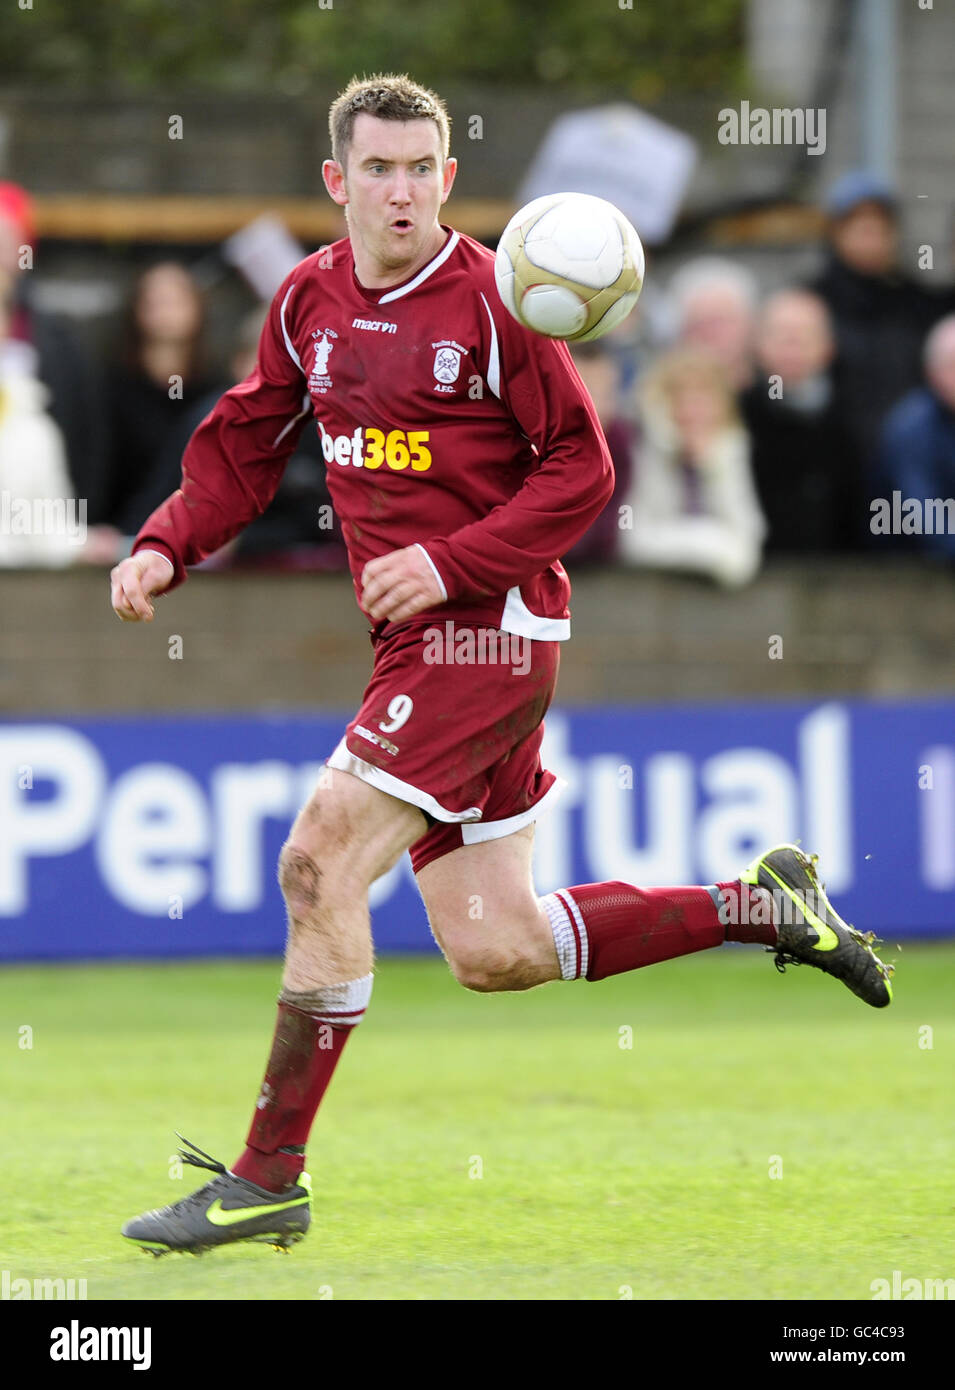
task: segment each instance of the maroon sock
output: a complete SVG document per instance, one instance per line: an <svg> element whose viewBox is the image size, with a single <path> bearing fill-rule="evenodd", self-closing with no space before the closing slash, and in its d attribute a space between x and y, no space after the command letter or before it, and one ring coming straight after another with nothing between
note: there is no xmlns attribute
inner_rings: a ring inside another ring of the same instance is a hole
<svg viewBox="0 0 955 1390"><path fill-rule="evenodd" d="M304 1147L315 1116L353 1026L334 1025L280 1001L273 1045L244 1150L230 1171L268 1190L279 1192L296 1181L304 1166Z"/></svg>
<svg viewBox="0 0 955 1390"><path fill-rule="evenodd" d="M561 903L562 914L556 914L544 899L553 926L564 979L584 976L595 981L724 943L724 930L714 893L702 887L640 888L625 882L615 881L582 885L550 894L550 903ZM571 932L564 929L569 921Z"/></svg>
<svg viewBox="0 0 955 1390"><path fill-rule="evenodd" d="M620 881L582 885L556 891L544 900L554 932L563 979L584 976L593 981L721 945L726 939L775 942L775 928L748 924L752 915L744 909L750 898L739 882L702 887L642 888ZM735 923L727 931L727 920Z"/></svg>
<svg viewBox="0 0 955 1390"><path fill-rule="evenodd" d="M773 901L769 892L763 888L750 886L738 880L715 885L721 898L720 915L725 927L725 940L729 942L756 943L771 946L777 943L777 931L773 918Z"/></svg>

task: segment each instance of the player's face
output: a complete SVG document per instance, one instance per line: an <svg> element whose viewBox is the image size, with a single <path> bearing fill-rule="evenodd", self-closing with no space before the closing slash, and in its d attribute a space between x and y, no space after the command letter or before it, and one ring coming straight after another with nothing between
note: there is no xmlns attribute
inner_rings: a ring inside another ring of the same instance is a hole
<svg viewBox="0 0 955 1390"><path fill-rule="evenodd" d="M362 112L356 118L344 168L334 161L326 161L322 172L331 197L345 209L360 280L370 286L399 282L435 255L444 237L438 222L438 212L450 192L456 170L456 160L443 161L438 127L432 120L389 121Z"/></svg>

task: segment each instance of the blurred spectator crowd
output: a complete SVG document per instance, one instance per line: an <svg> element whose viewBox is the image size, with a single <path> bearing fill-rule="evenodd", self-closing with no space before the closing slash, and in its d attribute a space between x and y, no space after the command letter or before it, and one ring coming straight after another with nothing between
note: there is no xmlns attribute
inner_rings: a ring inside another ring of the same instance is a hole
<svg viewBox="0 0 955 1390"><path fill-rule="evenodd" d="M28 264L36 241L28 196L14 184L0 184L0 495L14 500L1 509L0 566L91 564L111 565L128 552L131 540L152 511L180 485L182 454L192 433L223 392L252 372L267 305L254 309L235 328L230 359L217 367L207 359L205 297L189 268L172 260L149 265L131 284L113 354L97 362L64 318L49 314L35 304ZM205 562L211 567L263 564L273 568L346 568L345 549L325 484L325 466L316 432L305 429L270 508L222 553ZM82 506L82 524L31 526L31 505L56 498L76 498Z"/></svg>
<svg viewBox="0 0 955 1390"><path fill-rule="evenodd" d="M617 470L616 492L600 518L565 559L570 567L612 563L692 573L728 587L751 581L767 555L842 555L909 548L955 560L955 530L887 537L872 530L873 499L946 499L955 494L955 291L929 291L899 269L899 208L892 189L862 172L841 178L827 195L825 262L811 282L780 287L763 297L751 272L736 260L707 256L688 261L662 286L653 276L635 313L604 340L572 346L575 363L594 400ZM133 283L112 360L94 362L67 323L37 307L31 289L29 248L35 245L30 199L18 186L0 183L0 494L17 499L83 498L84 538L13 524L0 526L0 566L111 564L123 555L146 516L179 484L181 455L191 433L223 391L252 371L265 305L238 324L231 360L218 368L206 358L204 296L189 268L169 260L152 265ZM317 433L306 426L273 504L211 565L345 569L344 546L330 505Z"/></svg>

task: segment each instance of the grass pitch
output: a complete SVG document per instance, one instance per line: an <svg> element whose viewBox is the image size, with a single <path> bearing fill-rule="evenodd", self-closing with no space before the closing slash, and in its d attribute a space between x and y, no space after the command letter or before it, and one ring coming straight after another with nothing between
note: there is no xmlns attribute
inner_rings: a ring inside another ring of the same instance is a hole
<svg viewBox="0 0 955 1390"><path fill-rule="evenodd" d="M951 1054L955 1041L955 947L909 946L899 955L895 1002L885 1011L870 1010L836 982L804 967L778 976L769 957L754 947L728 947L597 984L554 984L523 995L476 996L461 990L439 959L382 958L368 1016L349 1043L312 1136L308 1157L316 1194L311 1234L286 1257L260 1245L154 1260L118 1237L125 1218L185 1195L204 1180L201 1170L171 1168L175 1128L228 1164L241 1147L271 1038L280 967L274 962L7 968L0 976L0 1154L5 1182L0 1264L14 1278L86 1278L89 1299L747 1299L870 1298L872 1280L955 1275L944 1235L952 1220Z"/></svg>

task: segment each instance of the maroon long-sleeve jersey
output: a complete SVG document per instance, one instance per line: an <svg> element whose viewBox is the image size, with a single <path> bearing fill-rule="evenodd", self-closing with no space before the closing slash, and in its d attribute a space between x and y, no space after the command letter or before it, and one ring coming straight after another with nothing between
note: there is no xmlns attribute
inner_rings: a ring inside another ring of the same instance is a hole
<svg viewBox="0 0 955 1390"><path fill-rule="evenodd" d="M160 550L176 567L171 588L184 580L185 570L229 541L270 503L308 415L320 434L332 501L342 525L359 603L361 571L368 560L416 543L423 547L448 599L433 614L489 624L528 637L557 641L569 635L569 582L559 559L597 517L613 491L613 468L601 427L565 344L525 331L505 310L495 289L493 252L449 227L436 257L401 285L367 290L356 279L351 243L347 238L308 257L287 277L271 304L253 372L224 395L195 431L183 455L181 487L146 520L132 548Z"/></svg>

